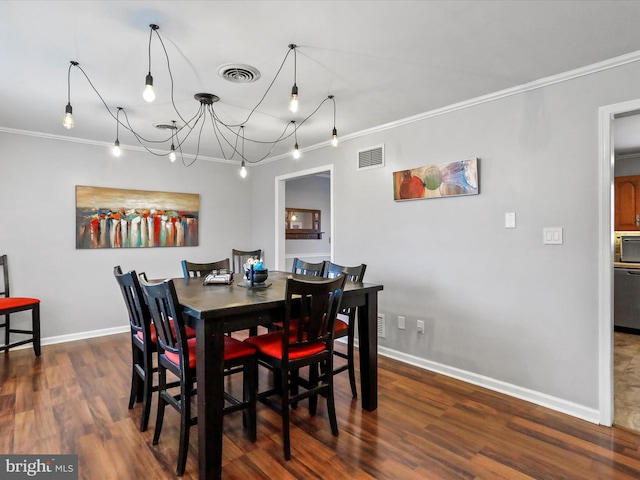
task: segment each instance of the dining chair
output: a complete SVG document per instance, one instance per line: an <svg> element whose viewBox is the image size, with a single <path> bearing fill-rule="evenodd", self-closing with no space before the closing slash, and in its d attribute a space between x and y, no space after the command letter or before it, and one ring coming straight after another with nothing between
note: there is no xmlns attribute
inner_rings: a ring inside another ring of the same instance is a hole
<svg viewBox="0 0 640 480"><path fill-rule="evenodd" d="M157 416L153 440L154 446L158 443L162 428L166 404L171 406L179 412L181 417L180 424L179 451L176 475L181 476L185 470L189 441L190 426L197 424L197 417L191 415L191 401L196 393L196 338L187 338L182 308L178 301L173 280L169 279L158 283L149 283L143 279L139 280L157 333L158 371L158 383L159 395ZM223 411L224 415L243 409L243 424L248 428L251 441L256 441L256 412L257 366L255 349L250 345L224 335L224 368L233 373L240 370L243 374L243 399L234 398L229 392L224 392L225 399L228 404ZM173 394L167 382L167 371L178 377L180 390L178 394Z"/></svg>
<svg viewBox="0 0 640 480"><path fill-rule="evenodd" d="M232 262L233 272L241 275L244 273L243 266L249 258L262 259L262 250L260 249L249 251L240 250L236 249L232 249Z"/></svg>
<svg viewBox="0 0 640 480"><path fill-rule="evenodd" d="M7 351L11 348L25 344L32 343L35 355L40 357L41 353L40 314L40 299L25 297L10 297L10 290L8 264L8 259L7 254L0 256L0 264L3 270L3 291L0 291L0 316L4 316L4 323L0 324L0 328L5 328L5 334L4 345L0 346L0 351ZM22 311L31 311L32 322L32 326L31 330L11 328L11 321L10 314ZM11 334L29 335L29 338L11 342Z"/></svg>
<svg viewBox="0 0 640 480"><path fill-rule="evenodd" d="M303 275L319 276L323 276L324 262L314 263L303 261L297 258L294 258L292 266L292 273L295 273Z"/></svg>
<svg viewBox="0 0 640 480"><path fill-rule="evenodd" d="M203 277L209 274L214 270L225 270L230 273L230 262L229 257L225 259L208 263L196 263L185 260L181 261L183 273L185 279L192 277Z"/></svg>
<svg viewBox="0 0 640 480"><path fill-rule="evenodd" d="M333 390L333 339L334 325L342 296L345 280L344 275L335 279L313 278L295 275L287 280L285 290L285 310L282 330L272 332L247 338L244 342L256 348L259 361L268 364L274 372L274 381L275 387L257 394L260 400L279 411L282 417L283 444L284 456L287 461L291 458L290 425L290 408L305 398L309 398L309 411L312 416L316 414L317 401L318 395L325 397L332 435L337 436L338 431ZM301 383L298 374L299 370L307 365L312 373L308 382ZM273 403L269 397L280 394L280 404ZM293 314L295 303L298 313ZM305 389L301 393L299 387Z"/></svg>
<svg viewBox="0 0 640 480"><path fill-rule="evenodd" d="M334 368L334 375L348 370L350 384L353 398L357 398L357 391L355 375L354 346L355 329L357 309L354 307L341 309L335 324L335 339L347 337L347 354L334 349L334 355L347 360L347 363ZM348 281L363 282L366 267L366 263L358 266L344 266L333 263L326 260L323 272L325 278L334 278L340 275L344 275Z"/></svg>

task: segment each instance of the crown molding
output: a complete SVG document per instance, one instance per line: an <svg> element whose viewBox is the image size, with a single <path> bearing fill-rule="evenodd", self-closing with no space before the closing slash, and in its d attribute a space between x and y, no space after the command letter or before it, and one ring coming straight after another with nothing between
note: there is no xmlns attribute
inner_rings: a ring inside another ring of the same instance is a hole
<svg viewBox="0 0 640 480"><path fill-rule="evenodd" d="M640 61L640 50L616 57L593 64L492 93L439 108L360 131L345 135L340 137L340 142L346 141L370 135L427 119L509 97L515 95L597 73ZM104 147L111 147L108 143L64 136L0 127L0 132L71 142ZM330 146L330 141L326 141L300 149L304 153ZM207 157L199 155L198 159L230 164L239 164L239 162L212 157ZM288 153L268 158L258 163L264 164L290 157ZM120 145L125 150L144 152L148 151L141 147ZM185 154L184 158L195 159L195 155ZM157 153L164 154L167 152L159 151ZM249 161L247 167L253 166Z"/></svg>

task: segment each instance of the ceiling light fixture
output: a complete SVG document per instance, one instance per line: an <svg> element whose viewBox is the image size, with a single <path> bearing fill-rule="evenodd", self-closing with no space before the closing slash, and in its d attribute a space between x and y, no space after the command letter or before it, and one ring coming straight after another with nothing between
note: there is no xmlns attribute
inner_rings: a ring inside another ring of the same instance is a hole
<svg viewBox="0 0 640 480"><path fill-rule="evenodd" d="M337 147L339 142L338 143L337 130L335 125L336 123L336 107L335 100L333 95L329 95L329 100L330 98L333 102L333 127L331 140L331 144L333 147Z"/></svg>
<svg viewBox="0 0 640 480"><path fill-rule="evenodd" d="M176 161L177 157L176 156L175 148L173 140L174 136L174 133L177 128L176 125L176 121L172 121L172 132L171 139L172 137L169 158L172 163Z"/></svg>
<svg viewBox="0 0 640 480"><path fill-rule="evenodd" d="M151 74L151 50L154 32L161 44L165 57L170 82L169 95L171 104L181 123L179 127L174 120L171 126L162 123L162 129L171 129L171 136L158 140L147 139L136 131L130 123L126 110L122 107L117 107L117 112L114 113L82 67L75 61L70 62L68 77L68 103L66 109L64 124L66 128L73 128L72 108L70 101L70 82L71 68L75 67L80 70L110 115L116 120L118 130L120 125L133 135L138 143L148 152L157 156L167 156L167 150L160 151L152 147L158 144L170 144L169 157L173 162L179 149L184 166L189 166L196 162L200 154L200 141L208 119L224 160L241 160L241 173L244 179L247 173L246 165L259 163L269 157L279 143L293 136L297 147L297 130L308 120L317 113L326 101L331 100L334 105L334 135L336 134L335 125L335 98L330 95L321 100L313 111L297 122L287 121L281 132L276 138L268 140L247 137L243 129L250 121L273 87L292 51L294 59L294 85L292 89L292 100L298 101L297 72L297 45L291 44L273 78L259 101L252 107L244 120L237 122L224 121L214 106L221 99L216 95L209 93L195 93L194 98L200 105L195 115L182 115L174 101L174 84L169 55L159 31L159 26L151 23L148 50L148 74L146 78L145 99L150 101L147 92L155 93L153 89L153 78ZM258 158L248 159L244 153L245 140L266 148L266 153L258 155ZM196 143L194 159L189 163L185 163L182 153L182 145L189 140ZM238 149L240 141L242 145L242 153ZM118 118L121 111L124 119ZM244 66L248 71L253 67ZM119 145L119 137L115 140ZM294 128L290 131L292 123ZM260 75L255 69L255 74ZM179 136L180 131L184 134Z"/></svg>
<svg viewBox="0 0 640 480"><path fill-rule="evenodd" d="M294 125L294 133L295 143L292 155L295 160L299 159L301 155L298 144L297 137L297 128L295 125L295 121L291 121Z"/></svg>
<svg viewBox="0 0 640 480"><path fill-rule="evenodd" d="M296 51L297 45L291 43L289 46L290 51L293 50L294 54L294 84L292 88L291 96L289 106L290 111L296 114L299 108L298 92L297 81L297 55Z"/></svg>
<svg viewBox="0 0 640 480"><path fill-rule="evenodd" d="M121 151L119 139L119 116L120 112L122 109L121 107L117 107L116 121L117 125L116 138L112 151L112 152L115 157L120 157L122 152Z"/></svg>
<svg viewBox="0 0 640 480"><path fill-rule="evenodd" d="M246 178L247 174L247 170L245 165L244 150L244 126L241 126L240 130L242 139L242 154L241 152L242 159L240 173L241 178Z"/></svg>
<svg viewBox="0 0 640 480"><path fill-rule="evenodd" d="M68 71L68 102L66 106L65 113L63 120L63 126L68 129L72 129L74 126L74 120L72 114L72 107L70 103L70 74L72 66L78 66L78 62L71 61Z"/></svg>
<svg viewBox="0 0 640 480"><path fill-rule="evenodd" d="M148 53L148 62L149 68L148 73L145 80L145 87L143 92L143 96L144 100L150 103L154 101L156 97L155 92L153 88L153 78L151 74L151 44L153 32L158 30L159 26L155 24L150 24L150 31Z"/></svg>

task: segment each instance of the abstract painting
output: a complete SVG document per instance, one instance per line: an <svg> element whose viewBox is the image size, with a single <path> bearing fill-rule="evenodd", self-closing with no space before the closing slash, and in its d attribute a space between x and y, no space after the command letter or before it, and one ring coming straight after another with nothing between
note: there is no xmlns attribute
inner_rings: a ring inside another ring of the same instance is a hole
<svg viewBox="0 0 640 480"><path fill-rule="evenodd" d="M81 186L76 186L76 249L167 247L190 246L198 246L198 222L200 198L198 194L177 193Z"/></svg>
<svg viewBox="0 0 640 480"><path fill-rule="evenodd" d="M467 195L475 195L479 193L478 172L478 158L471 159L393 172L394 200L399 201L417 199Z"/></svg>

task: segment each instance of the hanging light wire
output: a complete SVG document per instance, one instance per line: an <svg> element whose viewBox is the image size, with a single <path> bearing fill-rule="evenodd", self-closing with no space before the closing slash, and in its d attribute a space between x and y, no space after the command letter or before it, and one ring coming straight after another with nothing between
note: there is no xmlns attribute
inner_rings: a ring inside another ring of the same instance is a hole
<svg viewBox="0 0 640 480"><path fill-rule="evenodd" d="M294 148L292 154L293 158L297 160L298 159L300 158L300 152L297 139L297 128L295 125L295 121L291 121L294 126L294 133L295 143Z"/></svg>
<svg viewBox="0 0 640 480"><path fill-rule="evenodd" d="M329 95L328 98L332 100L333 104L333 127L331 139L331 144L333 147L337 147L339 142L338 139L337 135L336 122L336 106L335 99L333 95Z"/></svg>
<svg viewBox="0 0 640 480"><path fill-rule="evenodd" d="M65 114L63 120L63 126L68 129L72 129L74 126L74 120L72 114L72 107L70 101L70 81L71 67L80 65L75 61L71 61L69 66L68 73L68 102L65 109Z"/></svg>
<svg viewBox="0 0 640 480"><path fill-rule="evenodd" d="M116 139L113 147L112 152L115 157L120 157L121 155L121 151L119 139L119 124L120 126L119 116L120 112L122 109L121 107L117 107L116 120L116 128L117 126L116 135Z"/></svg>
<svg viewBox="0 0 640 480"><path fill-rule="evenodd" d="M190 163L186 164L183 157L182 163L186 166L192 165L199 157L201 139L208 115L219 147L224 159L229 160L240 153L237 145L242 142L242 152L241 157L242 163L258 163L269 157L277 144L293 135L297 145L297 130L309 119L316 114L322 105L329 99L333 100L334 114L334 133L336 133L335 126L335 99L331 95L322 100L315 109L295 126L293 131L289 132L290 122L286 124L281 134L273 140L266 140L247 138L244 132L244 127L267 96L281 72L292 49L294 56L294 86L297 90L297 62L296 45L291 43L276 73L260 100L251 110L243 122L234 124L226 122L216 113L213 103L207 104L201 103L197 111L189 120L185 120L174 103L174 81L168 53L159 31L159 26L151 23L149 42L149 76L151 72L151 44L153 33L158 37L164 53L170 79L172 107L182 122L182 126L177 126L174 120L170 137L158 140L151 140L140 135L133 127L124 108L119 107L115 116L104 99L83 69L79 66L78 62L72 61L68 73L70 80L70 70L74 66L80 70L111 116L116 119L117 124L131 132L142 147L148 152L157 156L164 156L168 154L153 151L146 144L159 144L171 141L171 151L180 150L182 156L182 146L189 138L200 122L197 137L197 145L195 157ZM270 145L269 151L261 157L253 160L248 159L244 154L244 140L257 144ZM71 111L70 98L70 81L68 81L68 100L67 109ZM177 134L186 128L186 134L180 140ZM119 111L123 112L124 122L119 119Z"/></svg>

